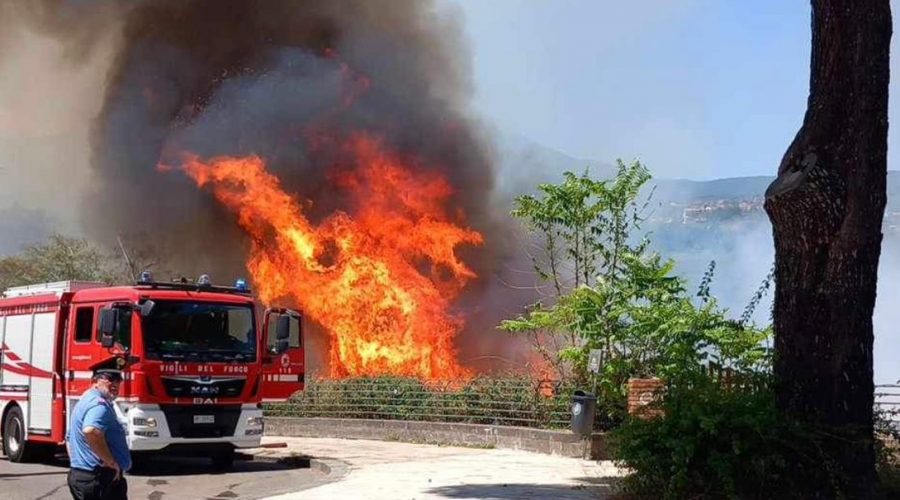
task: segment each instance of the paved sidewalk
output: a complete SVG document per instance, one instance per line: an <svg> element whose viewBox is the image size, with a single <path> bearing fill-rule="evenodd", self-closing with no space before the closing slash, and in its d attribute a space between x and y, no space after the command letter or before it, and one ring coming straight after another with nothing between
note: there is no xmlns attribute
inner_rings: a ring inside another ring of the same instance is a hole
<svg viewBox="0 0 900 500"><path fill-rule="evenodd" d="M611 492L610 483L622 473L609 462L597 462L511 450L446 447L393 442L316 438L289 438L267 437L264 442L287 442L288 448L263 449L259 454L277 456L296 454L307 455L327 465L331 470L334 482L314 488L269 498L268 500L316 499L436 499L441 498L464 499L588 499L607 498Z"/></svg>

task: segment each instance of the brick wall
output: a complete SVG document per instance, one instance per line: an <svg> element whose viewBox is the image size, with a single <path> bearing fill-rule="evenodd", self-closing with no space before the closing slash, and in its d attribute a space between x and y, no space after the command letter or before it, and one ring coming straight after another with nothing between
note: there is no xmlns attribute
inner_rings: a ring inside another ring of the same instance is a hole
<svg viewBox="0 0 900 500"><path fill-rule="evenodd" d="M662 379L656 378L649 378L647 379L629 379L628 384L628 400L627 409L629 414L644 418L650 418L656 416L661 415L661 410L647 406L651 403L659 401L665 389L665 383Z"/></svg>

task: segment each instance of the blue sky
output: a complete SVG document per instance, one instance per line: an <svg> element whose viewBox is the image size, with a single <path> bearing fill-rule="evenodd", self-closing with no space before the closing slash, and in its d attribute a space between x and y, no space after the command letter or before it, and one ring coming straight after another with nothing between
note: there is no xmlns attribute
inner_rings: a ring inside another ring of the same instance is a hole
<svg viewBox="0 0 900 500"><path fill-rule="evenodd" d="M808 92L810 37L810 4L806 0L442 0L459 11L470 44L474 90L473 111L503 133L523 136L576 158L604 160L640 158L656 176L701 179L754 175L774 175L783 153L802 123ZM744 283L723 287L714 283L717 293L731 293L725 304L740 311L770 266L772 251L768 228L762 225L732 244L738 251L720 257L726 278L741 281L741 276L753 276ZM900 257L895 251L886 250L882 257L881 282L875 316L876 339L875 354L876 382L885 383L900 379L897 357L897 287L892 285ZM896 117L900 74L896 35L893 52L890 119ZM889 134L889 168L900 171L900 127L893 125ZM891 2L896 17L900 17L900 0Z"/></svg>
<svg viewBox="0 0 900 500"><path fill-rule="evenodd" d="M808 91L810 38L810 8L808 0L627 0L444 0L460 9L473 58L474 111L504 133L519 134L574 157L607 160L640 158L657 176L702 179L735 176L774 174L783 153L802 122Z"/></svg>

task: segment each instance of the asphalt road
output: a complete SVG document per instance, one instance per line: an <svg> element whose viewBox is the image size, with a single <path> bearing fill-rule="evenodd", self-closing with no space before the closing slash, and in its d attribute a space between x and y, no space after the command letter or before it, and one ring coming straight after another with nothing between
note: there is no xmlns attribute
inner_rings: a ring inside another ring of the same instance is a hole
<svg viewBox="0 0 900 500"><path fill-rule="evenodd" d="M177 500L217 499L226 500L254 499L311 488L330 482L328 476L310 467L308 462L281 463L237 460L232 471L225 473L213 473L208 459L176 458L155 458L141 474L126 475L130 499ZM66 483L67 462L61 457L49 464L24 464L10 463L4 456L0 461L0 500L24 500L29 499L56 500L72 499Z"/></svg>

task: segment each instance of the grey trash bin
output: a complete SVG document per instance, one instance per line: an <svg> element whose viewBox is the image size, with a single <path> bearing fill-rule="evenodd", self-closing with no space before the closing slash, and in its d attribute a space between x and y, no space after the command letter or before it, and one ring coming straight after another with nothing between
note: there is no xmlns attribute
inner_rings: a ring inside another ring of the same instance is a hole
<svg viewBox="0 0 900 500"><path fill-rule="evenodd" d="M579 390L574 392L571 410L571 429L574 434L584 437L592 434L596 410L596 395Z"/></svg>

